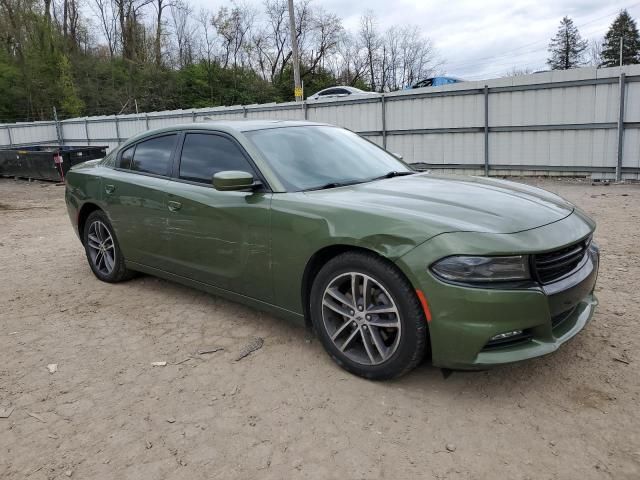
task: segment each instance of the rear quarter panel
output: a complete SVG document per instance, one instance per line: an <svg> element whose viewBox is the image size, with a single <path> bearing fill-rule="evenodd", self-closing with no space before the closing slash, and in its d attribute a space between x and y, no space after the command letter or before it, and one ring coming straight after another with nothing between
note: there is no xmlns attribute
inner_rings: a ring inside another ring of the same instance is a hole
<svg viewBox="0 0 640 480"><path fill-rule="evenodd" d="M89 165L82 164L70 170L67 175L66 179L65 198L67 209L71 222L80 239L82 234L78 229L78 216L82 206L88 203L93 203L103 208L101 195L102 191L102 179L101 174L105 167L96 166L96 163L87 162Z"/></svg>

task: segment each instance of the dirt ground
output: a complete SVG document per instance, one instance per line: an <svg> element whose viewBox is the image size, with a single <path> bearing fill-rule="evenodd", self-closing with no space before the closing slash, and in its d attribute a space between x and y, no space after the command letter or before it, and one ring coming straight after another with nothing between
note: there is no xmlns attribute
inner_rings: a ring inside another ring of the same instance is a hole
<svg viewBox="0 0 640 480"><path fill-rule="evenodd" d="M577 203L597 220L602 262L597 293L601 302L593 321L580 335L555 354L522 364L476 373L455 372L447 378L427 362L405 378L378 384L349 375L332 363L317 340L310 340L304 329L237 304L148 276L117 285L102 284L92 274L65 212L63 186L0 179L0 410L14 408L9 418L0 418L0 479L98 478L103 479L274 479L293 478L326 479L432 478L437 479L640 479L640 307L640 185L591 186L587 181L530 180ZM265 338L264 347L242 360L232 361L241 349L256 336ZM196 353L215 345L225 349L208 355ZM58 364L57 373L48 373L47 364ZM150 365L165 360L166 367Z"/></svg>

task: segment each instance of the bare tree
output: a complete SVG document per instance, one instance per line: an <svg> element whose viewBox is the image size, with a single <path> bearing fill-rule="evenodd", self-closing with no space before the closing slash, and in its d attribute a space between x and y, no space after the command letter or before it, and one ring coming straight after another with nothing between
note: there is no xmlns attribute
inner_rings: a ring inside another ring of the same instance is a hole
<svg viewBox="0 0 640 480"><path fill-rule="evenodd" d="M333 54L336 50L343 31L342 22L336 15L328 13L323 10L319 10L310 15L310 40L309 53L302 52L301 56L304 64L307 68L300 73L303 77L312 72L318 67L324 67L323 63L329 55Z"/></svg>
<svg viewBox="0 0 640 480"><path fill-rule="evenodd" d="M221 7L212 19L212 23L222 40L223 57L222 58L222 67L227 68L232 61L234 68L243 63L242 56L243 48L250 35L250 31L255 17L255 12L247 6L234 5L233 8Z"/></svg>
<svg viewBox="0 0 640 480"><path fill-rule="evenodd" d="M328 58L329 63L334 76L343 84L350 85L354 85L361 80L366 73L368 66L366 57L357 44L356 38L348 32L344 31L341 35L336 48L336 53Z"/></svg>
<svg viewBox="0 0 640 480"><path fill-rule="evenodd" d="M592 39L589 44L585 53L586 61L586 65L598 67L603 63L602 53L602 49L603 39Z"/></svg>
<svg viewBox="0 0 640 480"><path fill-rule="evenodd" d="M152 0L152 3L156 11L154 51L154 55L156 66L160 67L162 64L162 38L164 25L163 22L163 14L166 8L174 6L174 2L171 0Z"/></svg>
<svg viewBox="0 0 640 480"><path fill-rule="evenodd" d="M372 12L369 12L360 18L360 28L358 33L361 44L365 52L369 74L369 80L371 88L374 92L376 89L376 70L379 60L379 51L381 43L380 39L380 35L378 31L375 17Z"/></svg>
<svg viewBox="0 0 640 480"><path fill-rule="evenodd" d="M118 12L114 0L93 0L91 7L94 13L98 18L101 29L108 46L110 57L113 58L117 50L119 33L118 28Z"/></svg>
<svg viewBox="0 0 640 480"><path fill-rule="evenodd" d="M118 19L122 53L124 59L135 61L137 58L140 46L138 40L140 36L146 36L142 23L142 17L141 10L153 0L114 0Z"/></svg>
<svg viewBox="0 0 640 480"><path fill-rule="evenodd" d="M177 49L177 53L176 66L181 69L193 62L194 37L191 19L193 12L192 8L183 0L177 0L170 5L171 18Z"/></svg>
<svg viewBox="0 0 640 480"><path fill-rule="evenodd" d="M200 57L204 64L207 76L207 81L209 92L209 97L210 101L213 101L213 94L215 59L215 30L213 26L213 17L212 13L205 9L201 9L198 15L198 22L201 35L200 50Z"/></svg>
<svg viewBox="0 0 640 480"><path fill-rule="evenodd" d="M528 67L518 67L514 66L508 71L503 75L506 77L514 77L518 76L527 75L534 73L534 70Z"/></svg>

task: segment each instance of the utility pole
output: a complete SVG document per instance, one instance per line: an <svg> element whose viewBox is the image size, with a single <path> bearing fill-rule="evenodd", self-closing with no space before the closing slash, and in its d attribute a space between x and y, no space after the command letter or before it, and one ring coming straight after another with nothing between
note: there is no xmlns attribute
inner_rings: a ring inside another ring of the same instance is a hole
<svg viewBox="0 0 640 480"><path fill-rule="evenodd" d="M56 107L54 105L53 108L53 115L55 124L56 134L59 146L63 146L62 134L60 124L58 119Z"/></svg>
<svg viewBox="0 0 640 480"><path fill-rule="evenodd" d="M296 101L303 101L303 93L301 85L300 74L299 60L298 47L295 23L295 14L293 0L288 0L289 19L291 40L294 75L294 84L295 88L294 92Z"/></svg>
<svg viewBox="0 0 640 480"><path fill-rule="evenodd" d="M619 62L619 66L622 67L623 65L623 45L624 35L622 35L620 39L620 43Z"/></svg>

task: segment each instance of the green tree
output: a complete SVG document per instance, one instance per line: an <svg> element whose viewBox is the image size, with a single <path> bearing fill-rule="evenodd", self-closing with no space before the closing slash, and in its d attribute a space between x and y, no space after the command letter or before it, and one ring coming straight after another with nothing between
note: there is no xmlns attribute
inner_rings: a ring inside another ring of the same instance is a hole
<svg viewBox="0 0 640 480"><path fill-rule="evenodd" d="M58 77L60 93L59 98L62 114L67 117L80 116L82 113L85 105L83 101L77 96L71 70L72 68L70 61L65 55L61 55L58 64Z"/></svg>
<svg viewBox="0 0 640 480"><path fill-rule="evenodd" d="M620 65L620 42L622 38L622 64L624 65L640 63L640 38L636 24L634 20L626 10L622 10L613 22L605 36L602 48L602 66L609 67Z"/></svg>
<svg viewBox="0 0 640 480"><path fill-rule="evenodd" d="M578 67L583 64L583 55L588 46L588 42L582 38L577 28L569 17L565 16L561 21L556 35L551 39L548 49L550 56L547 60L547 64L554 70L565 70Z"/></svg>

